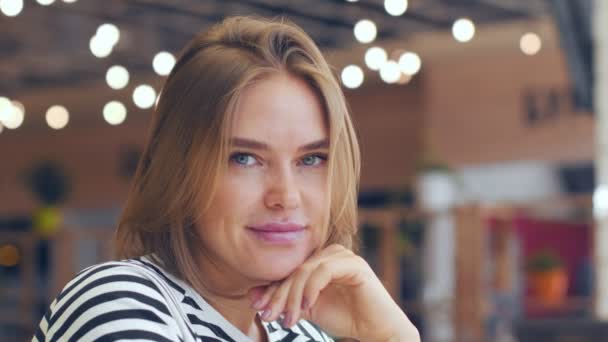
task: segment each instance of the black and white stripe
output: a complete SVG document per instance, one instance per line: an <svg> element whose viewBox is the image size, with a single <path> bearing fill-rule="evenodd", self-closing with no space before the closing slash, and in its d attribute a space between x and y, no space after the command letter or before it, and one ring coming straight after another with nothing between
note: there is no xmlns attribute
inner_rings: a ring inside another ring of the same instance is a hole
<svg viewBox="0 0 608 342"><path fill-rule="evenodd" d="M32 339L33 342L52 341L107 341L130 340L165 341L208 341L235 342L251 340L225 319L189 286L166 271L150 258L142 257L118 262L109 262L89 267L85 269L69 282L53 302L41 321ZM329 342L334 341L312 323L302 320L290 329L286 329L276 322L264 323L270 341L317 342Z"/></svg>

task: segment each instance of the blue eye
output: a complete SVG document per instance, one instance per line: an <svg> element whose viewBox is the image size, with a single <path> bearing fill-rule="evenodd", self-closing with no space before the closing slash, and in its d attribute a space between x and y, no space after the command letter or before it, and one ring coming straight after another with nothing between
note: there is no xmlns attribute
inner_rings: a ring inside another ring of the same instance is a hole
<svg viewBox="0 0 608 342"><path fill-rule="evenodd" d="M326 161L327 157L322 155L310 155L303 158L302 159L302 163L307 166L317 166L325 161Z"/></svg>
<svg viewBox="0 0 608 342"><path fill-rule="evenodd" d="M254 165L257 161L252 155L244 153L236 153L231 156L231 161L243 166L250 166Z"/></svg>

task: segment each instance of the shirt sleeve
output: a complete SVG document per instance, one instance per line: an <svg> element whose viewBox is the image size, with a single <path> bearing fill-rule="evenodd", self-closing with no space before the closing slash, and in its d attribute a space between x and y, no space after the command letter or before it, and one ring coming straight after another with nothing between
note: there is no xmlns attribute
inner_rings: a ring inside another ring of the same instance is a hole
<svg viewBox="0 0 608 342"><path fill-rule="evenodd" d="M32 341L77 341L82 340L93 341L139 340L160 341L178 341L183 339L175 321L168 308L168 303L156 285L143 274L133 267L119 263L106 263L86 269L69 282L53 302L41 321Z"/></svg>

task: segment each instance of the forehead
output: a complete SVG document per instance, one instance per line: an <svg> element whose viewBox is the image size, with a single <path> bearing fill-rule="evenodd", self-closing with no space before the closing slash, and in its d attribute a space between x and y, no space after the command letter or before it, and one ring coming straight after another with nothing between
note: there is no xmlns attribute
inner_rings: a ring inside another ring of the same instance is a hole
<svg viewBox="0 0 608 342"><path fill-rule="evenodd" d="M269 144L277 143L284 144L297 140L299 144L303 140L316 140L326 138L328 134L324 110L319 97L309 84L300 78L284 73L276 73L257 81L244 90L240 97L234 116L233 136L261 140Z"/></svg>

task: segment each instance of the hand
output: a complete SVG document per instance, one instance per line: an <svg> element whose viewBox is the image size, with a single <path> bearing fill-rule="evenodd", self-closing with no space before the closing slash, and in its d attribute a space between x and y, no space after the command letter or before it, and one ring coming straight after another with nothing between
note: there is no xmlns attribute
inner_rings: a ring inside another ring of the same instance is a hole
<svg viewBox="0 0 608 342"><path fill-rule="evenodd" d="M254 309L262 311L262 319L266 321L274 321L283 313L283 326L290 327L301 319L309 320L331 335L343 337L350 337L365 341L419 341L418 331L391 297L366 261L341 245L334 244L316 252L283 281L274 283L268 286L253 289L250 293Z"/></svg>

